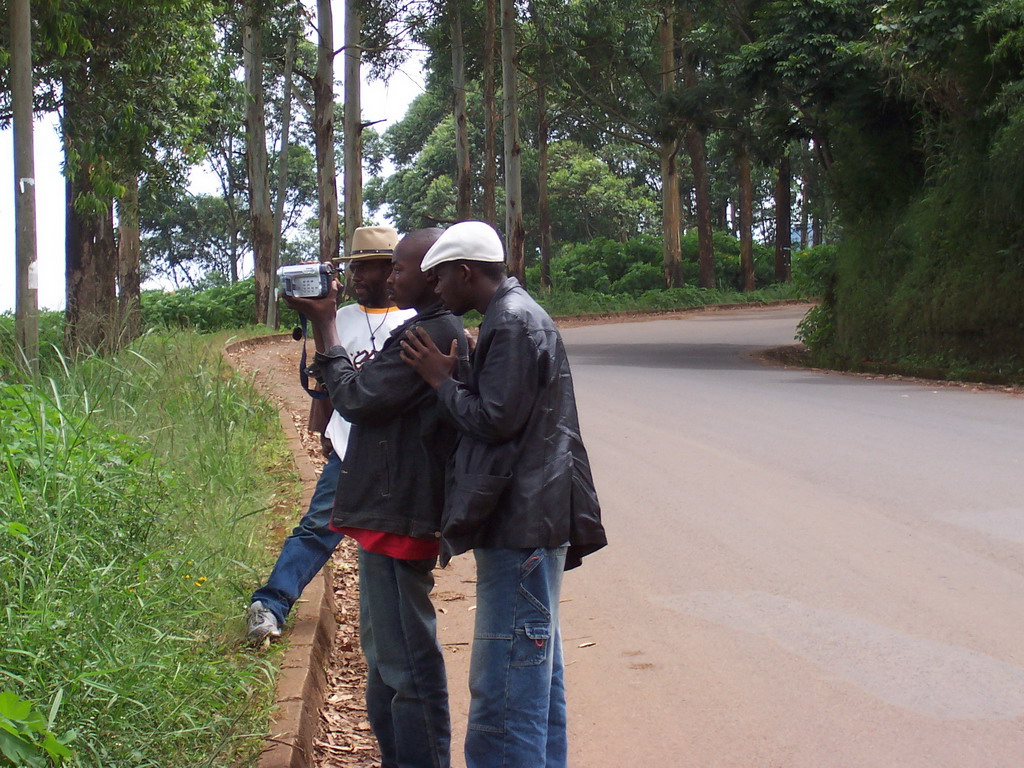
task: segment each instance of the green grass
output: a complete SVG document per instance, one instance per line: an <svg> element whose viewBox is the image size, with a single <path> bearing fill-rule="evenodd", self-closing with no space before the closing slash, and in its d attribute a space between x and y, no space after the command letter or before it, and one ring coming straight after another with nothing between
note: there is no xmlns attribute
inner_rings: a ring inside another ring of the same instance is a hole
<svg viewBox="0 0 1024 768"><path fill-rule="evenodd" d="M155 766L225 766L253 764L265 728L274 679L273 660L240 648L241 613L251 591L268 566L266 509L282 501L294 503L297 486L272 406L226 368L218 353L226 338L183 333L144 338L114 359L89 358L72 367L50 351L43 360L43 377L25 378L6 356L0 358L0 690L10 690L52 716L52 730L59 735L74 731L75 764L107 768Z"/></svg>

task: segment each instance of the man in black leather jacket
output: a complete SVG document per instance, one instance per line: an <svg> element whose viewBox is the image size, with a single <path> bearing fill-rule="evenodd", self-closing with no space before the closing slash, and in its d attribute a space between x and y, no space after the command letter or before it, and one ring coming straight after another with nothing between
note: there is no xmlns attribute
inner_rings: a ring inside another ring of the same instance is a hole
<svg viewBox="0 0 1024 768"><path fill-rule="evenodd" d="M419 270L423 254L441 233L437 229L411 232L395 248L388 288L397 306L415 308L418 314L394 331L374 358L357 370L338 341L333 318L337 282L325 299L287 301L317 325L326 352L316 354L311 371L325 386L333 406L352 426L336 493L332 528L359 542L360 602L360 636L368 667L366 694L368 716L382 753L382 768L447 768L450 764L450 727L444 659L436 638L436 616L429 598L439 544L445 462L457 438L452 426L442 421L435 392L400 359L399 337L414 329L446 348L466 356L466 338L460 322L438 302L432 281Z"/></svg>
<svg viewBox="0 0 1024 768"><path fill-rule="evenodd" d="M496 232L483 222L464 222L451 226L427 252L421 268L434 273L443 303L458 316L474 308L484 314L471 366L461 365L455 348L444 354L425 333L406 333L402 343L403 359L437 390L439 402L460 433L459 443L449 464L443 525L442 560L472 548L477 561L477 613L470 679L472 701L466 747L467 768L562 768L567 762L565 694L558 612L562 572L606 543L587 455L581 439L570 370L560 335L548 315L513 278L505 278L503 248Z"/></svg>

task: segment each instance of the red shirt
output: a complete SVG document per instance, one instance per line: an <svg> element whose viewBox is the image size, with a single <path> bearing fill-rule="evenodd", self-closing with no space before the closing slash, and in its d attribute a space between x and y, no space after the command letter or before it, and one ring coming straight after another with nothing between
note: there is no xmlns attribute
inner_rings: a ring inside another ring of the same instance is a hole
<svg viewBox="0 0 1024 768"><path fill-rule="evenodd" d="M345 527L338 528L331 524L330 529L351 537L364 549L369 552L403 560L420 560L436 557L439 552L439 542L435 539L427 539L365 529Z"/></svg>

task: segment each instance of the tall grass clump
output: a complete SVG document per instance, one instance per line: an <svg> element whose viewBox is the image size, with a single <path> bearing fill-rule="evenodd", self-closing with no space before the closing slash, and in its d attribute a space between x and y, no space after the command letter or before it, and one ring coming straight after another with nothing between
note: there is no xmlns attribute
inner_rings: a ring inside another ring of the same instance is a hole
<svg viewBox="0 0 1024 768"><path fill-rule="evenodd" d="M73 733L74 764L107 768L154 766L225 766L251 764L256 737L263 730L273 675L268 661L239 650L240 609L267 556L262 545L266 532L257 513L266 508L277 484L290 494L294 480L283 471L285 451L277 433L274 409L220 361L218 341L186 333L147 337L113 359L89 358L73 366L52 352L41 367L51 375L32 378L21 373L8 358L0 358L0 660L0 687L47 713L54 733Z"/></svg>

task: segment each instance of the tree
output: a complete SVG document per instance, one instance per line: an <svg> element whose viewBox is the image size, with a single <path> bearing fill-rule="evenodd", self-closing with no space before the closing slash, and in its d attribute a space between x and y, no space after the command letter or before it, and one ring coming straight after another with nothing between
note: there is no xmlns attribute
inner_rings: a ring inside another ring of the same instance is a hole
<svg viewBox="0 0 1024 768"><path fill-rule="evenodd" d="M494 76L496 39L496 0L485 0L484 6L483 45L483 95L485 144L484 149L484 163L482 179L483 187L483 219L494 226L497 225L496 190L497 171L496 164L497 151L496 144L498 126Z"/></svg>
<svg viewBox="0 0 1024 768"><path fill-rule="evenodd" d="M362 225L362 172L361 135L363 127L361 118L360 67L362 55L362 15L356 0L345 0L344 90L344 206L345 252L349 253L351 249L351 239L355 229Z"/></svg>
<svg viewBox="0 0 1024 768"><path fill-rule="evenodd" d="M295 36L293 32L288 38L282 77L282 88L283 94L280 149L279 149L277 194L275 202L272 259L270 271L271 279L275 276L280 263L284 218L285 202L288 186L288 166L290 142L292 88L292 77L294 65ZM276 291L271 285L267 316L267 325L275 330L278 326Z"/></svg>
<svg viewBox="0 0 1024 768"><path fill-rule="evenodd" d="M266 323L268 311L273 243L273 222L269 186L269 162L267 153L265 116L263 34L264 16L256 0L249 0L243 7L242 51L246 94L246 153L252 247L254 262L255 315L257 323Z"/></svg>
<svg viewBox="0 0 1024 768"><path fill-rule="evenodd" d="M659 140L658 152L661 163L664 266L664 274L667 287L674 287L682 284L681 245L681 208L678 163L679 141L675 133L665 130ZM661 93L664 99L671 99L675 90L677 65L676 59L675 10L670 2L660 9L658 30L659 42Z"/></svg>
<svg viewBox="0 0 1024 768"><path fill-rule="evenodd" d="M506 248L508 269L511 274L523 281L525 274L524 249L524 230L522 205L521 148L519 134L518 84L517 75L518 52L516 46L516 16L514 0L501 0L501 46L504 110L504 150Z"/></svg>
<svg viewBox="0 0 1024 768"><path fill-rule="evenodd" d="M653 7L639 0L617 4L613 9L599 8L592 2L582 2L562 21L558 51L566 64L559 69L563 73L562 98L576 97L573 107L582 126L601 135L641 146L659 160L662 203L663 265L667 285L678 285L682 279L680 252L677 246L682 232L678 155L689 122L677 105L688 97L677 85L677 73L683 65L676 22L679 11L673 4L660 3Z"/></svg>
<svg viewBox="0 0 1024 768"><path fill-rule="evenodd" d="M456 134L456 182L457 192L456 217L459 221L472 219L472 180L470 175L471 163L470 159L468 118L466 108L466 86L462 12L461 0L450 0L449 7L452 34L453 116Z"/></svg>
<svg viewBox="0 0 1024 768"><path fill-rule="evenodd" d="M334 126L335 108L334 85L334 63L333 13L331 0L317 0L317 61L316 74L313 82L314 98L313 130L315 139L317 169L318 173L318 213L320 249L319 260L325 262L337 259L340 249L337 185L334 154Z"/></svg>
<svg viewBox="0 0 1024 768"><path fill-rule="evenodd" d="M122 197L139 174L179 175L198 154L197 138L210 105L211 55L214 48L211 4L200 0L164 0L158 4L105 1L44 4L37 9L37 109L62 109L61 128L64 139L67 205L65 345L69 354L114 348L126 338L118 326L117 290L118 262L113 213L114 199ZM130 280L122 288L126 305L132 301L134 289Z"/></svg>

